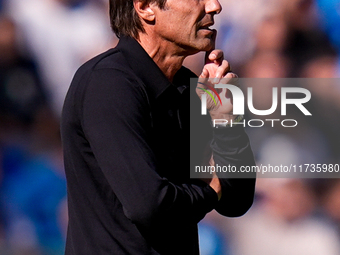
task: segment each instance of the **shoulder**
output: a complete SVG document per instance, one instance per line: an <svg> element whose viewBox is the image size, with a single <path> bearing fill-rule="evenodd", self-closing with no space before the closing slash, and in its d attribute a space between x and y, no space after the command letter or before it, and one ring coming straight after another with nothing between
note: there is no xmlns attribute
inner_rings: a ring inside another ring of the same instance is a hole
<svg viewBox="0 0 340 255"><path fill-rule="evenodd" d="M110 91L114 91L118 92L120 90L136 90L136 89L141 90L141 83L133 72L123 54L115 48L107 51L95 57L88 61L79 68L73 78L66 100L71 99L71 100L82 101L84 95L90 93L109 93Z"/></svg>
<svg viewBox="0 0 340 255"><path fill-rule="evenodd" d="M131 69L124 56L118 49L111 49L88 61L79 68L74 77L65 99L63 110L63 115L81 116L85 106L90 104L92 107L96 106L98 107L111 105L120 108L128 102L130 106L135 101L135 105L140 104L146 105L147 102L143 86Z"/></svg>
<svg viewBox="0 0 340 255"><path fill-rule="evenodd" d="M80 82L84 82L84 80L89 80L93 74L100 73L107 74L112 76L117 75L117 76L132 75L132 72L126 60L121 52L115 48L107 51L95 57L88 61L79 68L75 74L71 86L76 86L74 85Z"/></svg>

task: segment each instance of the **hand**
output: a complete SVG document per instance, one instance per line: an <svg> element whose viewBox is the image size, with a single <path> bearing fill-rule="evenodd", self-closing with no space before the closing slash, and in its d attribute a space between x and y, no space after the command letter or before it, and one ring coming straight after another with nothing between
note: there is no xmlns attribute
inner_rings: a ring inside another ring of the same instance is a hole
<svg viewBox="0 0 340 255"><path fill-rule="evenodd" d="M205 65L199 79L196 91L200 99L205 92L208 91L213 95L214 99L207 95L207 109L210 114L212 119L225 119L230 120L236 118L232 114L232 96L229 90L225 89L215 89L213 85L220 83L225 84L229 83L232 79L236 79L237 75L231 72L231 68L230 65L224 58L223 52L220 50L215 50L206 53Z"/></svg>
<svg viewBox="0 0 340 255"><path fill-rule="evenodd" d="M210 187L216 192L218 196L218 200L220 200L222 195L222 190L221 185L219 179L216 174L217 173L213 173L213 176L209 184Z"/></svg>
<svg viewBox="0 0 340 255"><path fill-rule="evenodd" d="M200 180L202 180L208 184L217 194L218 196L218 200L220 200L222 195L222 190L219 179L216 173L214 172L211 177L212 178L204 178ZM213 155L212 155L209 161L209 165L211 166L215 166L215 161L214 163Z"/></svg>
<svg viewBox="0 0 340 255"><path fill-rule="evenodd" d="M209 186L214 189L218 196L218 200L220 200L222 195L222 190L219 179L216 173L214 172L210 181ZM211 166L215 166L215 163L212 155L209 163Z"/></svg>

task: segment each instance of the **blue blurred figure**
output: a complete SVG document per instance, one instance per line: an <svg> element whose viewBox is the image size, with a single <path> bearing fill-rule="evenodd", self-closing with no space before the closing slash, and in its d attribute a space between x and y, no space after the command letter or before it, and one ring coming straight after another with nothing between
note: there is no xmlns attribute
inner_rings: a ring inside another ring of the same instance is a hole
<svg viewBox="0 0 340 255"><path fill-rule="evenodd" d="M61 205L66 196L66 185L64 176L61 171L47 155L39 155L31 156L23 147L9 146L3 149L3 171L4 173L2 185L2 208L7 240L12 249L25 251L35 249L39 250L44 254L52 255L63 254L64 246L64 238L59 220L59 213Z"/></svg>
<svg viewBox="0 0 340 255"><path fill-rule="evenodd" d="M322 24L321 23L322 26L329 36L335 47L340 51L340 35L339 31L340 27L340 1L338 0L317 0L317 4L319 8Z"/></svg>
<svg viewBox="0 0 340 255"><path fill-rule="evenodd" d="M203 255L229 255L228 248L225 239L223 235L217 228L212 225L203 221L199 223L199 234L200 254Z"/></svg>
<svg viewBox="0 0 340 255"><path fill-rule="evenodd" d="M336 48L338 52L338 55L340 55L340 32L339 34L340 26L340 1L338 0L317 0L317 6L318 6L321 18L321 23L322 27L328 35L331 41ZM338 74L340 77L340 60L339 58L338 67Z"/></svg>

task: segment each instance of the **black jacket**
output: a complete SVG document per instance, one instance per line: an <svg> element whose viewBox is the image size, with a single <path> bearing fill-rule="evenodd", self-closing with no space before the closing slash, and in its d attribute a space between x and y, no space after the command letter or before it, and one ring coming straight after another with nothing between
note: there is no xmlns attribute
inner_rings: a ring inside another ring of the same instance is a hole
<svg viewBox="0 0 340 255"><path fill-rule="evenodd" d="M225 216L238 216L244 214L253 203L255 179L221 179L223 190L220 202L213 189L201 180L190 179L189 172L190 128L189 117L189 78L195 76L192 72L182 66L171 84L158 67L139 44L133 38L123 37L116 48L108 51L87 62L77 71L65 100L61 126L68 191L69 222L65 255L146 254L198 254L197 223L210 211L215 208ZM215 160L219 165L245 163L254 164L248 138L242 128L231 128L227 130L215 130L212 144ZM206 132L212 134L211 128Z"/></svg>

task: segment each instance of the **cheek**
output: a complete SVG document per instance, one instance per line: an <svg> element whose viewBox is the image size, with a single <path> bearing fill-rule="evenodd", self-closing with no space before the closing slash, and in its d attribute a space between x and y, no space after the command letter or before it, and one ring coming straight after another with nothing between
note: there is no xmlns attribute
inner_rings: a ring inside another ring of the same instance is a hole
<svg viewBox="0 0 340 255"><path fill-rule="evenodd" d="M193 11L194 7L195 6L189 5L187 2L185 5L181 4L177 5L177 6L170 9L167 14L164 18L164 23L168 23L168 28L171 28L172 30L176 30L181 34L186 34L194 32L192 31L196 32L197 16Z"/></svg>
<svg viewBox="0 0 340 255"><path fill-rule="evenodd" d="M196 27L194 22L190 20L187 16L170 16L160 22L158 28L159 28L159 32L164 36L172 38L175 41L192 38L192 37L196 35Z"/></svg>

